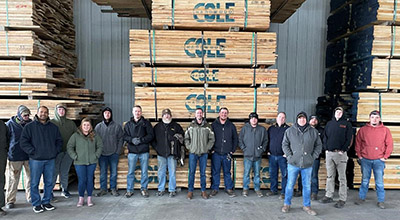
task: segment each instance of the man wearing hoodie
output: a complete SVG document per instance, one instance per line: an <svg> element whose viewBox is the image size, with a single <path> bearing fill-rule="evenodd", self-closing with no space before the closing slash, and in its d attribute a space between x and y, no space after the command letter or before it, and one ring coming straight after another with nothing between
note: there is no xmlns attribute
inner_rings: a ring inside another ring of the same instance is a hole
<svg viewBox="0 0 400 220"><path fill-rule="evenodd" d="M325 196L319 201L322 203L328 203L333 202L333 195L335 188L335 182L336 172L338 173L340 185L339 186L339 201L335 205L336 208L341 208L344 206L347 199L347 193L346 170L348 157L347 156L347 152L351 144L352 140L352 127L351 123L347 121L344 117L343 112L343 108L337 107L334 111L334 116L331 121L329 121L325 127L323 135L323 148L326 154L326 168L327 172L326 191Z"/></svg>
<svg viewBox="0 0 400 220"><path fill-rule="evenodd" d="M187 129L185 133L185 145L189 152L189 175L188 190L187 199L191 200L193 198L194 184L197 161L199 161L200 174L201 188L201 195L203 199L208 199L208 196L206 192L206 177L205 173L207 162L208 152L212 147L215 141L214 133L211 126L209 125L203 117L203 111L200 107L195 110L195 119L191 123Z"/></svg>
<svg viewBox="0 0 400 220"><path fill-rule="evenodd" d="M154 136L153 128L149 121L145 119L142 115L142 109L140 105L135 105L132 110L133 117L125 124L124 129L124 139L128 144L128 148L129 152L128 157L128 163L127 190L124 197L129 198L133 195L134 185L136 164L138 159L140 160L141 176L141 195L146 198L149 197L148 190L147 191L148 183L148 171L149 149L149 143L153 140Z"/></svg>
<svg viewBox="0 0 400 220"><path fill-rule="evenodd" d="M63 144L61 151L57 156L55 160L55 165L53 179L53 185L55 186L58 175L60 181L62 192L61 190L61 195L65 198L70 198L71 195L68 190L68 185L69 171L71 166L73 162L72 158L68 155L67 150L67 144L69 140L72 135L77 129L76 124L71 120L66 117L67 110L66 106L62 104L58 104L55 108L55 117L50 121L57 126L62 136ZM52 196L54 200L54 195L52 195Z"/></svg>
<svg viewBox="0 0 400 220"><path fill-rule="evenodd" d="M29 163L31 178L31 199L34 213L41 213L45 209L49 211L56 209L50 203L53 186L53 178L55 163L55 159L62 148L63 142L62 137L58 128L55 124L51 123L48 116L49 112L48 108L45 105L38 108L37 113L34 118L34 121L26 125L23 130L20 140L20 146L24 152L26 152L29 156ZM42 175L43 175L44 187L44 195L42 200L39 193L39 183Z"/></svg>
<svg viewBox="0 0 400 220"><path fill-rule="evenodd" d="M12 117L8 120L6 124L8 128L10 138L10 142L8 154L8 187L6 193L6 208L10 209L14 208L14 204L16 201L16 197L18 189L18 186L22 170L24 169L24 174L23 181L25 189L25 193L26 201L31 202L30 189L30 177L29 160L29 156L21 149L20 144L20 137L23 129L26 124L32 121L29 117L31 113L29 109L25 105L20 105L17 111L17 115Z"/></svg>
<svg viewBox="0 0 400 220"><path fill-rule="evenodd" d="M102 110L103 121L97 124L95 128L96 134L100 136L102 140L103 144L102 153L99 159L100 173L100 191L94 195L98 197L107 194L107 179L108 167L110 167L110 184L111 194L114 196L119 196L117 189L117 169L120 155L123 144L123 134L122 126L114 122L112 118L112 108L107 107Z"/></svg>
<svg viewBox="0 0 400 220"><path fill-rule="evenodd" d="M289 212L291 204L291 200L293 195L293 190L297 177L301 172L303 189L303 210L310 215L318 215L315 211L311 209L310 194L311 196L311 181L312 167L314 160L318 158L322 148L322 144L317 130L309 125L307 121L307 114L304 112L300 112L296 118L296 123L291 127L285 131L284 137L282 143L282 147L285 155L288 161L288 180L285 191L285 196L284 205L281 211L285 213Z"/></svg>
<svg viewBox="0 0 400 220"><path fill-rule="evenodd" d="M369 123L360 128L356 137L356 143L355 148L357 156L361 160L362 178L361 186L359 190L359 197L355 204L358 205L365 203L366 196L368 191L369 183L371 176L371 170L374 173L375 185L378 201L377 206L382 209L386 209L384 204L385 198L384 183L383 178L385 165L385 161L389 158L393 150L393 139L390 130L386 127L385 127L381 121L380 112L374 109L369 116Z"/></svg>
<svg viewBox="0 0 400 220"><path fill-rule="evenodd" d="M169 108L162 111L162 121L156 124L154 128L155 137L152 143L153 148L157 151L158 169L158 178L159 182L157 196L163 196L165 192L166 177L167 169L168 168L169 177L168 180L169 184L168 185L169 197L174 197L176 194L176 175L177 159L181 158L181 151L183 147L183 138L184 132L182 128L179 124L172 120L172 114Z"/></svg>
<svg viewBox="0 0 400 220"><path fill-rule="evenodd" d="M236 195L233 190L234 185L231 176L231 167L232 161L231 156L235 151L238 145L238 138L236 126L230 121L228 117L229 111L225 106L219 110L219 116L212 124L212 128L214 132L215 136L215 141L214 145L212 149L212 187L211 185L212 190L210 195L211 197L215 196L218 192L220 183L220 176L221 166L222 166L224 177L225 190L229 197L235 197Z"/></svg>
<svg viewBox="0 0 400 220"><path fill-rule="evenodd" d="M0 191L0 216L2 216L6 215L6 213L2 208L5 204L4 185L5 187L5 173L7 158L7 153L9 150L9 134L8 129L6 125L3 121L0 120Z"/></svg>
<svg viewBox="0 0 400 220"><path fill-rule="evenodd" d="M239 147L243 150L244 160L244 166L243 187L242 196L247 197L248 195L250 180L250 174L251 168L254 173L254 177L253 181L254 185L254 189L258 197L264 197L260 189L260 172L262 155L266 150L268 142L268 134L266 129L258 124L258 114L254 112L249 114L249 122L244 125L240 132L239 137Z"/></svg>

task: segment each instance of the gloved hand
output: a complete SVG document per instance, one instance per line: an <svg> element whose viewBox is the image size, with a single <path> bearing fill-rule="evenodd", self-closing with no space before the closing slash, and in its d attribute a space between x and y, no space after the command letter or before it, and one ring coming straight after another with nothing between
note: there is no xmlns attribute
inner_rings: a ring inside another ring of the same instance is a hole
<svg viewBox="0 0 400 220"><path fill-rule="evenodd" d="M139 145L141 143L140 138L132 138L132 143L135 145Z"/></svg>
<svg viewBox="0 0 400 220"><path fill-rule="evenodd" d="M183 139L184 141L182 134L177 133L174 135L174 139L175 137L182 145L183 143Z"/></svg>

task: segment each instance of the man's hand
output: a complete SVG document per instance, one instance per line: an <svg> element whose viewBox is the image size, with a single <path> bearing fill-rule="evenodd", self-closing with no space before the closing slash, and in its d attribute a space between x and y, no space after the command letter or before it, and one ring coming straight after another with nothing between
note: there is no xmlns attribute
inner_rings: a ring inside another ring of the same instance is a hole
<svg viewBox="0 0 400 220"><path fill-rule="evenodd" d="M387 160L384 158L379 159L384 162Z"/></svg>

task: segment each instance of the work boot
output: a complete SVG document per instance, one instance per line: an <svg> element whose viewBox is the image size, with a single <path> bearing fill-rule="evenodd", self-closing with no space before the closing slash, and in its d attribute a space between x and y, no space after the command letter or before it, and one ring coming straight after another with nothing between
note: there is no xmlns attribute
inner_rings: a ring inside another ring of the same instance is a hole
<svg viewBox="0 0 400 220"><path fill-rule="evenodd" d="M165 191L158 191L155 193L157 194L155 195L160 197L164 195L165 193Z"/></svg>
<svg viewBox="0 0 400 220"><path fill-rule="evenodd" d="M212 190L210 194L210 197L213 197L217 195L218 193L218 191L216 190Z"/></svg>
<svg viewBox="0 0 400 220"><path fill-rule="evenodd" d="M385 209L385 207L384 202L378 202L377 205L380 209Z"/></svg>
<svg viewBox="0 0 400 220"><path fill-rule="evenodd" d="M263 197L263 195L261 191L262 190L255 190L255 192L259 198Z"/></svg>
<svg viewBox="0 0 400 220"><path fill-rule="evenodd" d="M134 193L129 191L127 191L124 196L127 198L129 198L134 195Z"/></svg>
<svg viewBox="0 0 400 220"><path fill-rule="evenodd" d="M176 196L176 192L174 191L175 192L170 192L169 195L170 199L171 198Z"/></svg>
<svg viewBox="0 0 400 220"><path fill-rule="evenodd" d="M87 199L87 203L88 207L92 207L94 204L92 201L92 196L88 196Z"/></svg>
<svg viewBox="0 0 400 220"><path fill-rule="evenodd" d="M333 202L333 199L329 197L325 196L320 200L321 203L325 203L324 204Z"/></svg>
<svg viewBox="0 0 400 220"><path fill-rule="evenodd" d="M102 189L101 188L99 192L95 194L96 197L100 197L106 195L107 195L107 190Z"/></svg>
<svg viewBox="0 0 400 220"><path fill-rule="evenodd" d="M148 191L146 189L142 189L144 190L141 190L141 194L144 198L148 198L149 196Z"/></svg>
<svg viewBox="0 0 400 220"><path fill-rule="evenodd" d="M77 205L77 207L82 207L84 203L84 197L79 197Z"/></svg>
<svg viewBox="0 0 400 220"><path fill-rule="evenodd" d="M15 207L14 203L7 203L5 207L8 209L11 209Z"/></svg>
<svg viewBox="0 0 400 220"><path fill-rule="evenodd" d="M245 190L245 188L242 192L242 196L247 197L248 195L248 190Z"/></svg>
<svg viewBox="0 0 400 220"><path fill-rule="evenodd" d="M112 189L111 191L111 195L116 196L116 197L120 195L118 191L116 189Z"/></svg>
<svg viewBox="0 0 400 220"><path fill-rule="evenodd" d="M303 211L304 211L308 214L314 216L318 215L317 214L314 210L310 209L312 208L308 206L306 207L307 206L303 207Z"/></svg>
<svg viewBox="0 0 400 220"><path fill-rule="evenodd" d="M316 193L312 193L311 196L311 200L313 201L318 200L317 194Z"/></svg>
<svg viewBox="0 0 400 220"><path fill-rule="evenodd" d="M339 200L334 206L334 207L339 208L343 208L345 204L345 201L341 200Z"/></svg>
<svg viewBox="0 0 400 220"><path fill-rule="evenodd" d="M229 195L228 196L232 198L232 197L236 197L236 196L235 192L231 189L230 189L225 192Z"/></svg>
<svg viewBox="0 0 400 220"><path fill-rule="evenodd" d="M302 191L298 190L296 190L293 195L295 197L301 197L302 195Z"/></svg>
<svg viewBox="0 0 400 220"><path fill-rule="evenodd" d="M281 210L283 213L288 213L290 209L290 206L288 205L284 205Z"/></svg>
<svg viewBox="0 0 400 220"><path fill-rule="evenodd" d="M202 198L204 199L208 199L209 198L206 192L207 191L203 191L201 194Z"/></svg>
<svg viewBox="0 0 400 220"><path fill-rule="evenodd" d="M284 200L285 198L285 194L280 194L279 198L280 200Z"/></svg>
<svg viewBox="0 0 400 220"><path fill-rule="evenodd" d="M266 194L266 196L274 196L278 194L278 192L270 191L269 190Z"/></svg>
<svg viewBox="0 0 400 220"><path fill-rule="evenodd" d="M187 199L190 200L194 199L193 198L193 192L191 192L189 191L187 195Z"/></svg>
<svg viewBox="0 0 400 220"><path fill-rule="evenodd" d="M353 203L356 205L361 205L365 203L365 199L361 199L359 198Z"/></svg>

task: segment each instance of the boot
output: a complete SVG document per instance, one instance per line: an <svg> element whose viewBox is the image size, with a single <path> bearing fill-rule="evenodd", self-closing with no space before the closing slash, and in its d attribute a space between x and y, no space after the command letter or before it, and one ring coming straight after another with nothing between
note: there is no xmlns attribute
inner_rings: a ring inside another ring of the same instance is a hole
<svg viewBox="0 0 400 220"><path fill-rule="evenodd" d="M77 207L82 207L84 202L84 197L79 197L78 204L77 202Z"/></svg>
<svg viewBox="0 0 400 220"><path fill-rule="evenodd" d="M87 198L87 203L88 207L90 207L94 205L93 201L92 203L92 198L93 197L89 196Z"/></svg>

